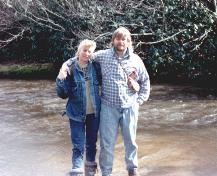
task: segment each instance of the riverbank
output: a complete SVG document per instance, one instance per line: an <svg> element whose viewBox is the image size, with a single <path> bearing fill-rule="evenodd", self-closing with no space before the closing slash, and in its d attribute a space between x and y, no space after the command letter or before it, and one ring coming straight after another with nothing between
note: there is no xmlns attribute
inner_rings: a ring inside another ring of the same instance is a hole
<svg viewBox="0 0 217 176"><path fill-rule="evenodd" d="M55 79L58 73L60 66L61 65L56 65L52 63L1 63L0 66L0 79L27 79L31 80L36 79L46 79L51 80ZM217 87L214 83L216 82L211 80L213 79L207 80L201 80L187 81L183 79L177 78L177 79L166 77L166 76L163 78L159 76L159 78L150 78L151 80L152 85L155 84L161 84L182 85L190 85L199 88L199 93L206 94L208 94L217 95Z"/></svg>
<svg viewBox="0 0 217 176"><path fill-rule="evenodd" d="M37 63L25 64L26 63L20 64L15 64L7 63L5 64L0 64L0 78L8 79L50 79L55 78L57 74L57 70L58 70L54 64L50 63L36 64Z"/></svg>

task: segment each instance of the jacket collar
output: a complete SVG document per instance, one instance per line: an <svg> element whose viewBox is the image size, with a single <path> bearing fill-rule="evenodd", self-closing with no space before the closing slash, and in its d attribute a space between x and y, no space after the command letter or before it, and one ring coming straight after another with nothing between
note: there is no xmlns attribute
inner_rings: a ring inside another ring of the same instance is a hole
<svg viewBox="0 0 217 176"><path fill-rule="evenodd" d="M75 68L79 70L80 71L82 71L78 63L78 57L77 56L73 58L75 58ZM89 63L91 63L90 59L88 62L87 69L89 67Z"/></svg>
<svg viewBox="0 0 217 176"><path fill-rule="evenodd" d="M130 57L133 53L133 49L127 48L124 54L124 58L122 59L129 59ZM117 55L114 47L111 48L113 57L117 57L115 58L119 57Z"/></svg>

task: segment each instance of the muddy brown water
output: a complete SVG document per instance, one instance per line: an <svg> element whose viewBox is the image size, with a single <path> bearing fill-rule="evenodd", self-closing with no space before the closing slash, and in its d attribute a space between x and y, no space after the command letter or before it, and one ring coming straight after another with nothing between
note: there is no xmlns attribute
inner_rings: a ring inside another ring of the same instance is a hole
<svg viewBox="0 0 217 176"><path fill-rule="evenodd" d="M217 176L217 97L205 92L201 89L188 86L161 85L152 85L150 100L140 107L140 115L138 125L137 141L139 148L139 171L141 176ZM56 96L54 81L40 80L29 81L19 80L0 80L0 176L65 176L70 171L71 165L71 147L68 122L66 118L62 118L61 115L65 106L65 100L61 100ZM116 144L113 174L115 176L128 175L125 169L124 156L124 148L121 136L119 136Z"/></svg>

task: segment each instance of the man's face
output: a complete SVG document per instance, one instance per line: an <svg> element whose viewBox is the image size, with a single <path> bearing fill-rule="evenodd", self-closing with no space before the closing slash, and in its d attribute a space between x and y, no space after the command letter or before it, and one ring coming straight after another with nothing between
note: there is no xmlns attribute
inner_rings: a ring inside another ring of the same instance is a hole
<svg viewBox="0 0 217 176"><path fill-rule="evenodd" d="M113 45L115 49L119 52L124 52L127 48L129 45L129 43L126 37L116 37L115 39L114 37Z"/></svg>

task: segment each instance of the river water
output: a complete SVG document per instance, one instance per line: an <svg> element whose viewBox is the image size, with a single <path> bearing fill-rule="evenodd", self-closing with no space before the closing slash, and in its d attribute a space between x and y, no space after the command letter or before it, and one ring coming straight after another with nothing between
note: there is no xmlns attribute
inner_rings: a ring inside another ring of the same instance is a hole
<svg viewBox="0 0 217 176"><path fill-rule="evenodd" d="M140 115L139 119L137 141L139 148L139 171L141 176L217 176L217 97L211 95L206 91L201 89L188 86L160 85L152 85L150 100L140 107ZM0 80L0 176L65 176L70 171L71 165L71 145L67 118L61 116L65 106L65 100L61 100L56 96L54 81L40 80L29 81L19 80ZM115 176L127 175L124 162L124 149L123 142L120 136L119 136L116 144L114 166L113 172Z"/></svg>

